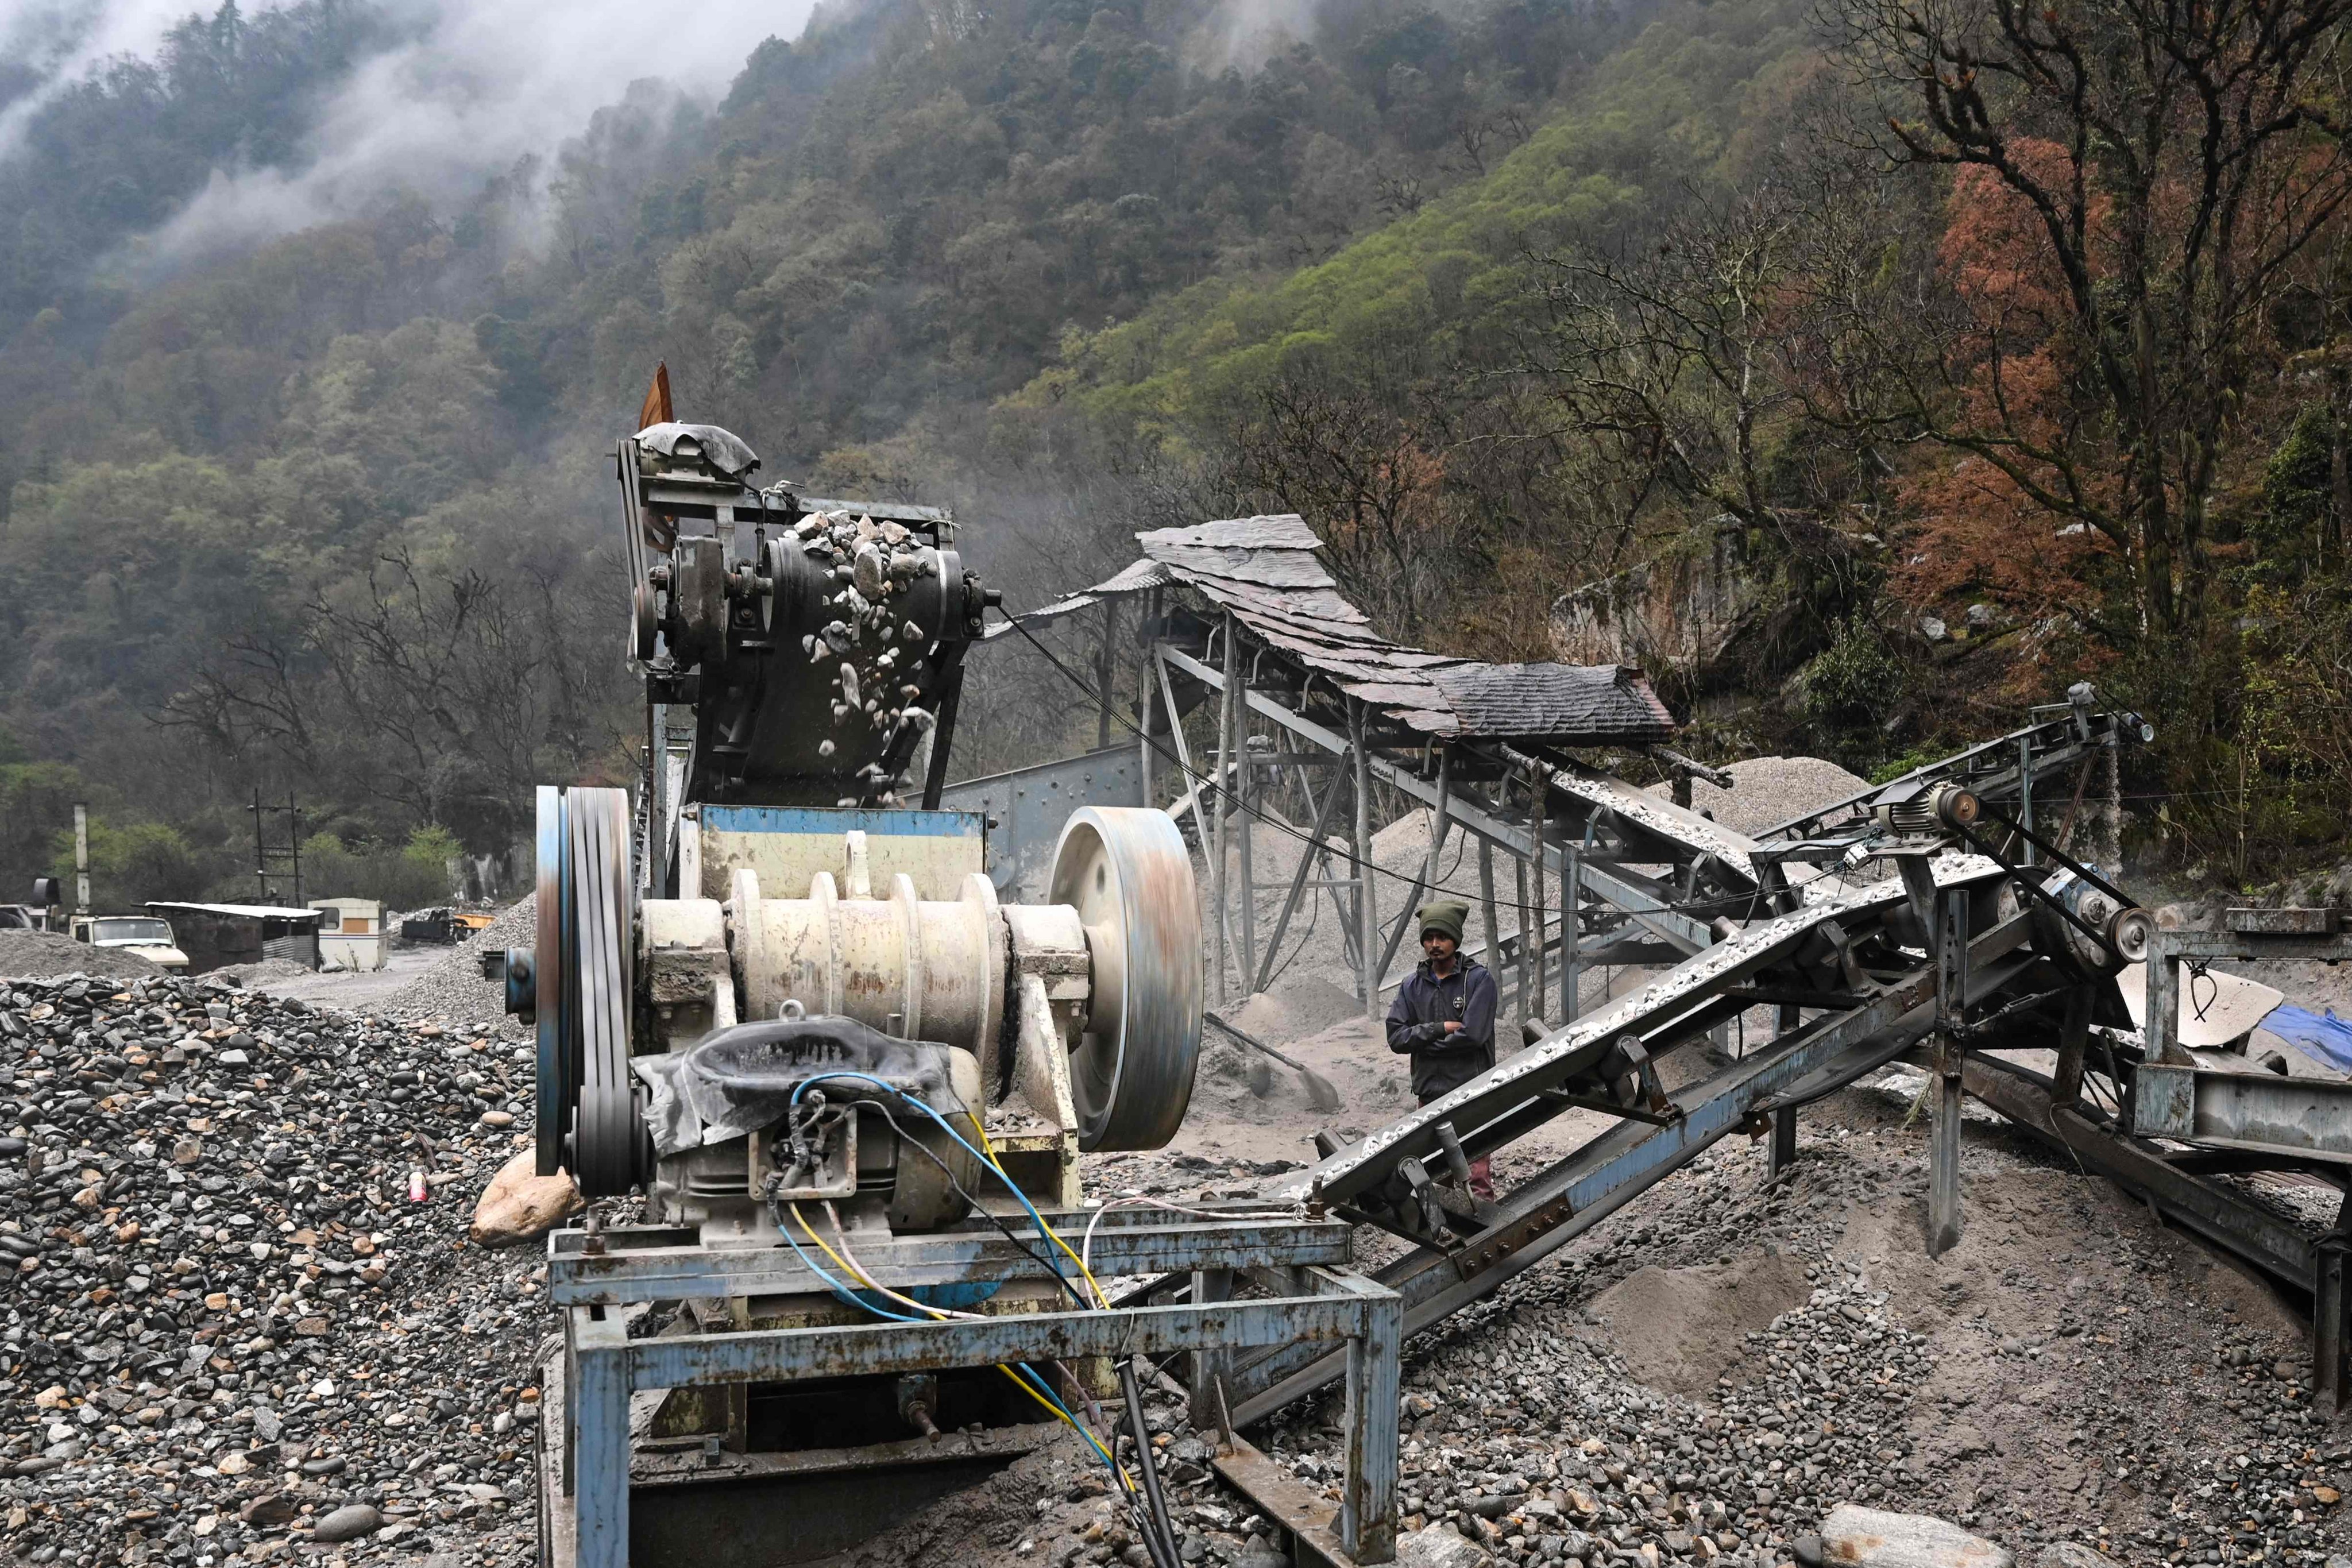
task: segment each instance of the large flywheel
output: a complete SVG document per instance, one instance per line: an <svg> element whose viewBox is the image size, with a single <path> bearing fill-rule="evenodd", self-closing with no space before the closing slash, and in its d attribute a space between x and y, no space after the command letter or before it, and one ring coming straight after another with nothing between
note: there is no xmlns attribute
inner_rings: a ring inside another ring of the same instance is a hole
<svg viewBox="0 0 2352 1568"><path fill-rule="evenodd" d="M629 862L629 795L620 789L541 787L538 793L538 929L534 960L538 1037L538 1169L542 1175L568 1168L589 1197L620 1195L636 1184L646 1163L643 1128L628 1068L634 913Z"/></svg>
<svg viewBox="0 0 2352 1568"><path fill-rule="evenodd" d="M1190 1102L1202 1031L1202 974L1199 910L1190 856L1173 821L1163 812L1145 808L1086 807L1070 816L1057 845L1047 901L1075 907L1087 931L1092 971L1090 1012L1071 1058L1071 1086L1084 1151L1148 1150L1161 1147L1175 1134Z"/></svg>

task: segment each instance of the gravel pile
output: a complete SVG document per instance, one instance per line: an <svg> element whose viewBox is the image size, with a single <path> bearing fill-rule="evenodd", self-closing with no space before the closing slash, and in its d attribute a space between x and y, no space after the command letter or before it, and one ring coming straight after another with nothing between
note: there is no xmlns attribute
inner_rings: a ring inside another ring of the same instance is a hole
<svg viewBox="0 0 2352 1568"><path fill-rule="evenodd" d="M520 1027L505 1013L503 983L485 980L480 972L480 955L486 952L534 946L537 930L536 897L531 893L502 911L484 931L457 944L418 977L383 1002L383 1011L394 1017L436 1019L449 1024L506 1030L509 1037L520 1038Z"/></svg>
<svg viewBox="0 0 2352 1568"><path fill-rule="evenodd" d="M0 932L0 976L46 977L81 973L99 962L110 973L121 977L159 975L164 973L159 965L125 950L100 950L62 933L12 930Z"/></svg>
<svg viewBox="0 0 2352 1568"><path fill-rule="evenodd" d="M1744 834L1756 834L1806 811L1816 810L1868 788L1868 782L1833 763L1822 758L1769 756L1733 762L1723 768L1736 782L1728 792L1699 779L1692 782L1692 808L1707 814L1723 826ZM1664 796L1671 793L1668 785L1652 786L1650 793Z"/></svg>
<svg viewBox="0 0 2352 1568"><path fill-rule="evenodd" d="M473 1196L528 1134L531 1068L509 1046L469 1031L394 1025L198 981L65 979L0 985L0 1037L14 1066L0 1112L0 1548L22 1563L224 1565L292 1559L303 1546L331 1543L351 1562L441 1550L434 1563L522 1563L532 1550L530 1351L545 1327L530 1253L487 1254L463 1242Z"/></svg>

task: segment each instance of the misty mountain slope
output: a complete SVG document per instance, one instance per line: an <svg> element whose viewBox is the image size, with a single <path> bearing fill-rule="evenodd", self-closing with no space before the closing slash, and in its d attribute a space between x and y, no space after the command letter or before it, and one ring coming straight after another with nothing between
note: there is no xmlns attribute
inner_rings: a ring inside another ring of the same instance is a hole
<svg viewBox="0 0 2352 1568"><path fill-rule="evenodd" d="M1672 6L1570 95L1561 110L1487 174L1448 192L1323 261L1278 278L1222 277L1161 300L1132 320L1066 340L1061 360L1010 401L1015 409L1075 409L1117 428L1165 433L1222 419L1284 360L1302 354L1364 355L1406 341L1431 363L1496 357L1492 340L1528 301L1528 255L1574 242L1602 245L1681 201L1683 186L1712 181L1771 141L1782 102L1816 57L1796 0L1753 0L1750 4Z"/></svg>
<svg viewBox="0 0 2352 1568"><path fill-rule="evenodd" d="M35 100L28 68L19 61L14 87L28 106L14 145L0 156L0 207L11 219L0 228L0 340L44 310L57 309L75 332L102 327L127 285L91 265L124 241L162 226L225 164L289 168L302 161L304 137L328 97L366 53L391 41L395 29L375 7L343 0L302 0L297 5L245 15L230 4L206 16L192 14L167 32L152 58L119 57L46 99Z"/></svg>
<svg viewBox="0 0 2352 1568"><path fill-rule="evenodd" d="M659 344L687 400L795 465L842 444L888 438L929 410L960 409L1020 387L1047 361L1064 333L1128 318L1212 276L1278 274L1323 256L1504 155L1626 30L1614 12L1556 0L1502 0L1441 13L1381 0L1323 6L1314 42L1279 49L1256 70L1199 68L1223 11L1207 0L1096 7L1026 0L986 12L885 3L758 50L706 133L711 155L646 197L644 209L685 230L658 259L658 298L597 301L606 334L643 358Z"/></svg>

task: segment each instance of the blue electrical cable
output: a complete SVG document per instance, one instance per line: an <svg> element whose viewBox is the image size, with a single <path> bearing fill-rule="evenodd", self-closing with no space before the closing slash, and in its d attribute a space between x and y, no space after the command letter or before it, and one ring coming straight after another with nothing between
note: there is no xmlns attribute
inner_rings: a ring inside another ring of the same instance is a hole
<svg viewBox="0 0 2352 1568"><path fill-rule="evenodd" d="M856 1295L809 1255L795 1239L779 1216L772 1215L780 1233L803 1264L824 1281L843 1302L861 1308L895 1322L919 1323L933 1321L889 1311Z"/></svg>

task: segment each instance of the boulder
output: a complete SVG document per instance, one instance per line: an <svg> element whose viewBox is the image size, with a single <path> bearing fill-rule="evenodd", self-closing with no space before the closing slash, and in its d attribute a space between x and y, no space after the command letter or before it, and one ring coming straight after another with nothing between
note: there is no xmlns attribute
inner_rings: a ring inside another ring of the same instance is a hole
<svg viewBox="0 0 2352 1568"><path fill-rule="evenodd" d="M1822 1563L1832 1568L2015 1568L2014 1553L1948 1521L1926 1515L1895 1513L1842 1504L1824 1520L1820 1530Z"/></svg>
<svg viewBox="0 0 2352 1568"><path fill-rule="evenodd" d="M467 1235L475 1244L486 1247L518 1245L536 1239L568 1216L580 1211L584 1204L567 1172L550 1177L537 1176L535 1152L525 1149L508 1161L490 1180L477 1205Z"/></svg>
<svg viewBox="0 0 2352 1568"><path fill-rule="evenodd" d="M1399 1537L1395 1557L1399 1568L1482 1568L1491 1560L1486 1549L1457 1533L1449 1524L1439 1522Z"/></svg>
<svg viewBox="0 0 2352 1568"><path fill-rule="evenodd" d="M371 1534L382 1528L383 1521L377 1510L367 1503L353 1503L336 1509L318 1521L311 1536L313 1542L325 1544L344 1542Z"/></svg>
<svg viewBox="0 0 2352 1568"><path fill-rule="evenodd" d="M2033 1568L2114 1568L2116 1561L2089 1546L2075 1542L2056 1542L2046 1547L2033 1558Z"/></svg>

